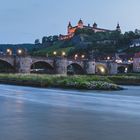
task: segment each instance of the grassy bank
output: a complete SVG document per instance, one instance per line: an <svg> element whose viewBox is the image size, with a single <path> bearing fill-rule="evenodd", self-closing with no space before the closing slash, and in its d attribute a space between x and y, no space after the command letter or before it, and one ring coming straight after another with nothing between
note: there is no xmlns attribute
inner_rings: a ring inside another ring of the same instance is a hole
<svg viewBox="0 0 140 140"><path fill-rule="evenodd" d="M118 90L122 89L122 88L115 84L110 80L112 79L105 76L68 76L50 75L46 75L26 74L0 74L0 83L5 84L23 85L26 86L43 87L51 87L68 88L80 89L97 90Z"/></svg>
<svg viewBox="0 0 140 140"><path fill-rule="evenodd" d="M109 80L116 84L123 85L140 85L140 74L128 74L126 75L122 75L108 76L107 77Z"/></svg>

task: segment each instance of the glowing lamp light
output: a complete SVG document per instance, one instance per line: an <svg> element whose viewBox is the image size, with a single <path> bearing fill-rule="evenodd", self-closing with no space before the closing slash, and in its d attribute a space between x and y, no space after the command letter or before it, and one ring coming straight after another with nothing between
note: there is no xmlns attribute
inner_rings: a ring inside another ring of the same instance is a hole
<svg viewBox="0 0 140 140"><path fill-rule="evenodd" d="M101 67L100 69L103 74L105 71L105 69Z"/></svg>
<svg viewBox="0 0 140 140"><path fill-rule="evenodd" d="M18 51L18 54L22 54L22 50L20 48Z"/></svg>
<svg viewBox="0 0 140 140"><path fill-rule="evenodd" d="M79 57L77 56L79 55L75 54L75 58Z"/></svg>
<svg viewBox="0 0 140 140"><path fill-rule="evenodd" d="M122 60L116 60L116 63L122 63Z"/></svg>
<svg viewBox="0 0 140 140"><path fill-rule="evenodd" d="M108 55L107 60L110 60L110 57Z"/></svg>
<svg viewBox="0 0 140 140"><path fill-rule="evenodd" d="M52 53L55 55L58 53L55 51Z"/></svg>
<svg viewBox="0 0 140 140"><path fill-rule="evenodd" d="M6 50L7 54L12 55L12 50L10 49L8 49Z"/></svg>
<svg viewBox="0 0 140 140"><path fill-rule="evenodd" d="M8 54L11 50L9 49L7 49Z"/></svg>
<svg viewBox="0 0 140 140"><path fill-rule="evenodd" d="M128 60L128 63L133 63L133 60Z"/></svg>
<svg viewBox="0 0 140 140"><path fill-rule="evenodd" d="M125 68L125 73L129 72L128 71L128 68Z"/></svg>
<svg viewBox="0 0 140 140"><path fill-rule="evenodd" d="M62 52L62 56L65 56L67 54L64 52Z"/></svg>
<svg viewBox="0 0 140 140"><path fill-rule="evenodd" d="M78 56L76 53L74 57L75 59L75 61L78 57Z"/></svg>
<svg viewBox="0 0 140 140"><path fill-rule="evenodd" d="M85 58L85 55L82 55L81 58Z"/></svg>
<svg viewBox="0 0 140 140"><path fill-rule="evenodd" d="M130 58L128 61L128 63L133 63L133 58Z"/></svg>

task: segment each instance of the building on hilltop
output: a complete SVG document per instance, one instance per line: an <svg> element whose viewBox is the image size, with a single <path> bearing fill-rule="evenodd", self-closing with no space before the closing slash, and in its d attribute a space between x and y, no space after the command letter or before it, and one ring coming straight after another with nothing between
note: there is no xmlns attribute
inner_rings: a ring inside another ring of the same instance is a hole
<svg viewBox="0 0 140 140"><path fill-rule="evenodd" d="M90 26L90 24L86 25L84 25L83 20L82 22L81 18L76 26L72 26L71 22L70 21L67 27L67 35L60 35L59 38L61 40L65 40L69 39L73 37L77 29L89 29L93 31L94 32L108 32L117 31L121 32L121 29L119 23L117 25L116 29L114 30L105 29L101 28L98 27L97 23L94 22L93 26Z"/></svg>

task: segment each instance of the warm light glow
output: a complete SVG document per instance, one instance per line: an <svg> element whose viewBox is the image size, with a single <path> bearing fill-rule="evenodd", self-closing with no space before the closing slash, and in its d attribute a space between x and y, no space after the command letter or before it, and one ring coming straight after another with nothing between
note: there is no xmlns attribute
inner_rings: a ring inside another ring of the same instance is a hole
<svg viewBox="0 0 140 140"><path fill-rule="evenodd" d="M77 58L78 56L76 53L74 57L76 61Z"/></svg>
<svg viewBox="0 0 140 140"><path fill-rule="evenodd" d="M110 60L110 57L108 55L107 60Z"/></svg>
<svg viewBox="0 0 140 140"><path fill-rule="evenodd" d="M100 69L102 73L105 73L105 70L102 66Z"/></svg>
<svg viewBox="0 0 140 140"><path fill-rule="evenodd" d="M55 55L58 53L55 51L52 53Z"/></svg>
<svg viewBox="0 0 140 140"><path fill-rule="evenodd" d="M11 50L9 49L7 49L8 54Z"/></svg>
<svg viewBox="0 0 140 140"><path fill-rule="evenodd" d="M128 60L128 63L133 63L133 60Z"/></svg>
<svg viewBox="0 0 140 140"><path fill-rule="evenodd" d="M116 60L117 63L122 63L122 60Z"/></svg>
<svg viewBox="0 0 140 140"><path fill-rule="evenodd" d="M62 56L65 56L67 54L64 52L62 52Z"/></svg>
<svg viewBox="0 0 140 140"><path fill-rule="evenodd" d="M79 55L75 54L75 58L79 57L77 56Z"/></svg>
<svg viewBox="0 0 140 140"><path fill-rule="evenodd" d="M85 55L82 55L81 58L85 58Z"/></svg>
<svg viewBox="0 0 140 140"><path fill-rule="evenodd" d="M12 50L11 49L7 49L6 51L8 55L12 55Z"/></svg>
<svg viewBox="0 0 140 140"><path fill-rule="evenodd" d="M18 51L18 54L22 54L22 50L20 48Z"/></svg>
<svg viewBox="0 0 140 140"><path fill-rule="evenodd" d="M128 68L125 68L125 73L129 72L128 71Z"/></svg>

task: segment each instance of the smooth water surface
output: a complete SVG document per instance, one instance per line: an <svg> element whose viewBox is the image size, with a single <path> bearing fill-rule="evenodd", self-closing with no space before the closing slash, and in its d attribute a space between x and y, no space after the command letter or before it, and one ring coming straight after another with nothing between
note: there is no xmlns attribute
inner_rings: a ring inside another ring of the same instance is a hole
<svg viewBox="0 0 140 140"><path fill-rule="evenodd" d="M127 89L120 91L80 91L72 90L50 89L46 89L27 87L4 85L0 85L0 140L140 140L140 87L128 86L130 87L124 87Z"/></svg>

